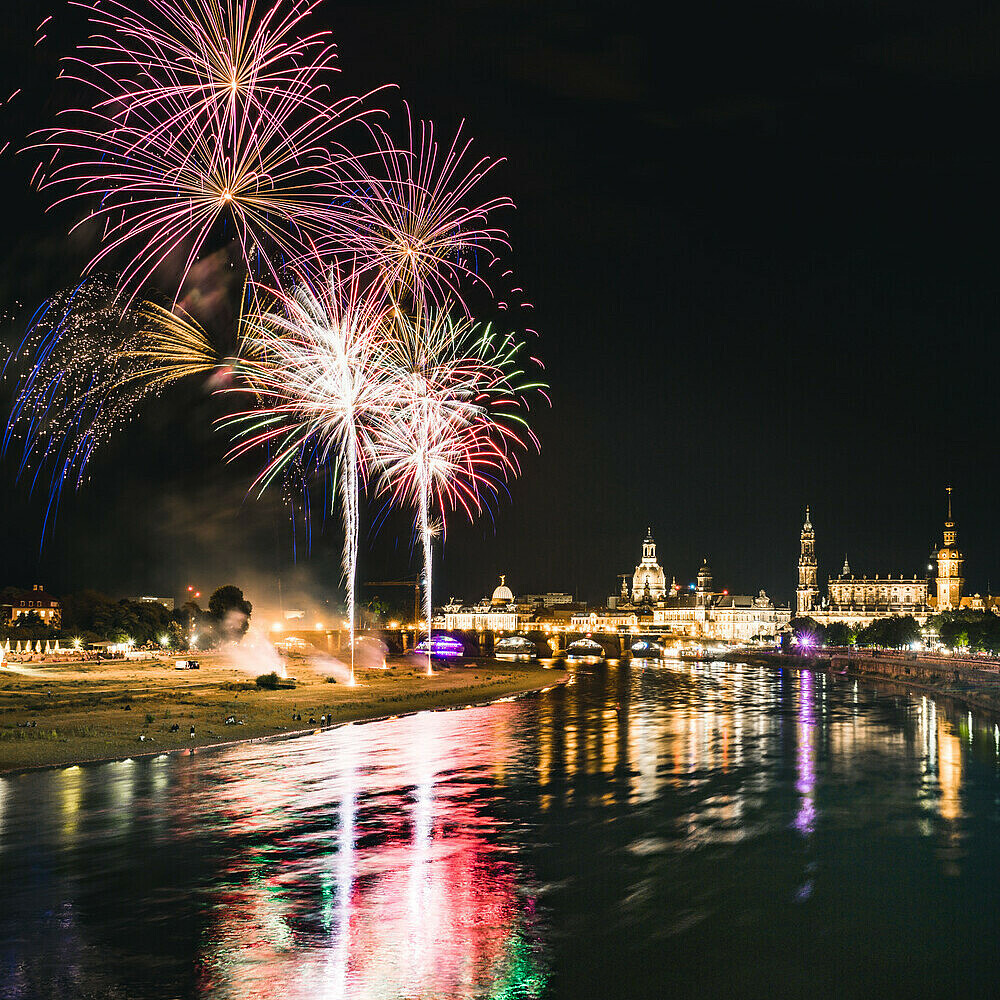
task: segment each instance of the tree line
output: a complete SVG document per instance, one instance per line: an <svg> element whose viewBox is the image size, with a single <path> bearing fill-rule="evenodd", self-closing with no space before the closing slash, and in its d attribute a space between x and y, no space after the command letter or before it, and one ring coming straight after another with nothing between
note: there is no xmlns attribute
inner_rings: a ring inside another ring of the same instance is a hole
<svg viewBox="0 0 1000 1000"><path fill-rule="evenodd" d="M875 620L861 628L842 622L832 622L824 626L809 616L794 617L790 623L790 630L801 645L805 644L842 647L847 646L857 646L891 648L903 648L923 639L920 625L913 616L892 616Z"/></svg>
<svg viewBox="0 0 1000 1000"><path fill-rule="evenodd" d="M196 637L192 645L204 650L225 641L236 641L247 632L253 607L238 586L224 585L212 594L204 610L194 599L173 610L160 603L111 598L92 589L61 597L61 620L58 628L46 625L37 611L31 610L0 626L0 636L13 642L20 640L59 640L66 645L78 639L84 644L103 641L121 643L131 640L137 647L156 646L174 649L189 648L189 637ZM22 592L8 588L0 594L0 602L10 604L19 599Z"/></svg>
<svg viewBox="0 0 1000 1000"><path fill-rule="evenodd" d="M811 617L802 616L791 619L790 631L800 643L830 646L855 646L893 648L902 648L923 640L923 632L913 616L895 616L878 619L863 627L859 628L838 621L824 626ZM928 628L947 647L1000 655L1000 617L991 611L964 609L939 613L928 620Z"/></svg>

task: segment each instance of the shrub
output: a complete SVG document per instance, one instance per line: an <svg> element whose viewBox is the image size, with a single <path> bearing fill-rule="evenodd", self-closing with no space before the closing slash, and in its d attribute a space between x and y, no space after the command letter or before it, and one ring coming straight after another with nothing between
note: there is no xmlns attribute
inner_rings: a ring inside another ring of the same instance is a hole
<svg viewBox="0 0 1000 1000"><path fill-rule="evenodd" d="M258 675L255 680L257 689L272 690L278 690L280 679L276 672L271 672L266 674Z"/></svg>

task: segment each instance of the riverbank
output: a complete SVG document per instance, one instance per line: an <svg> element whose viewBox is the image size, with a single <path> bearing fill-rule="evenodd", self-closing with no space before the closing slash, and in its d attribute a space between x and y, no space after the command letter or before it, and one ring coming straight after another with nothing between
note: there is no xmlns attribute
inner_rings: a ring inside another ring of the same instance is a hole
<svg viewBox="0 0 1000 1000"><path fill-rule="evenodd" d="M389 659L386 669L358 669L355 687L339 681L329 668L303 658L288 662L288 673L295 677L294 687L259 691L253 678L222 657L202 654L198 671L175 671L172 660L56 664L17 671L0 670L0 773L36 767L64 765L283 737L332 725L428 709L458 707L536 690L566 680L564 670L489 661L464 661L460 664L435 664L435 674L427 677L423 662L414 658Z"/></svg>
<svg viewBox="0 0 1000 1000"><path fill-rule="evenodd" d="M938 695L1000 717L1000 675L995 671L972 667L946 660L925 661L909 658L881 656L873 652L870 656L858 655L851 656L822 653L807 655L741 651L725 654L721 659L731 662L744 662L765 667L830 672L890 683L896 686Z"/></svg>

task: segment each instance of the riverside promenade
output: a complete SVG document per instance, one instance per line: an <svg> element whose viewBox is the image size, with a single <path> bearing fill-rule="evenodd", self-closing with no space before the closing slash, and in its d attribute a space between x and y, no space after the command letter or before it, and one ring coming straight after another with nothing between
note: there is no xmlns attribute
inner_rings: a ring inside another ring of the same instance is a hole
<svg viewBox="0 0 1000 1000"><path fill-rule="evenodd" d="M806 654L759 651L733 651L720 658L729 662L745 662L778 668L823 671L839 674L885 680L957 699L1000 716L1000 659L992 657L958 656L890 650L860 650L848 648L834 648Z"/></svg>

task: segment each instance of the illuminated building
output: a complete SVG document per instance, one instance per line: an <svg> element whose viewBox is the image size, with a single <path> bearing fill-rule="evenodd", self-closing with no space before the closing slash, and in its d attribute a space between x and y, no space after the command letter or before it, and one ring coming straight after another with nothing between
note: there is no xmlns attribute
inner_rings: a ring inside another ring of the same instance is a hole
<svg viewBox="0 0 1000 1000"><path fill-rule="evenodd" d="M612 609L603 609L582 610L572 615L570 622L571 628L592 631L614 631L635 626L639 623L638 613L634 610L616 608Z"/></svg>
<svg viewBox="0 0 1000 1000"><path fill-rule="evenodd" d="M147 603L151 604L155 603L163 605L167 610L172 611L175 609L175 601L173 597L143 596L132 599L139 603Z"/></svg>
<svg viewBox="0 0 1000 1000"><path fill-rule="evenodd" d="M955 610L962 605L962 593L964 582L962 575L963 557L957 546L957 530L952 515L951 493L953 488L948 487L948 517L944 524L943 545L936 553L937 570L935 605L937 611Z"/></svg>
<svg viewBox="0 0 1000 1000"><path fill-rule="evenodd" d="M30 592L24 592L10 604L10 623L14 622L21 616L35 612L46 626L58 627L61 621L61 604L55 597L44 591L43 585L35 584Z"/></svg>
<svg viewBox="0 0 1000 1000"><path fill-rule="evenodd" d="M697 581L688 592L680 588L675 579L668 589L665 584L665 574L657 562L651 531L647 530L642 561L636 569L631 597L627 590L627 577L623 577L622 590L614 602L613 610L592 612L591 620L608 622L609 628L633 611L637 616L636 624L648 624L655 630L693 638L741 642L765 636L774 636L790 619L790 608L775 606L762 589L756 597L748 595L731 595L726 591L715 591L712 569L705 558L697 574Z"/></svg>
<svg viewBox="0 0 1000 1000"><path fill-rule="evenodd" d="M491 597L482 599L478 604L471 606L463 606L454 600L444 607L445 630L484 631L516 631L519 626L520 617L515 604L513 593L505 583L505 576L501 574L499 586L495 588Z"/></svg>
<svg viewBox="0 0 1000 1000"><path fill-rule="evenodd" d="M664 597L666 591L664 571L656 561L656 546L651 533L651 527L648 527L646 537L643 543L642 559L635 569L632 588L632 599L634 603L651 603Z"/></svg>
<svg viewBox="0 0 1000 1000"><path fill-rule="evenodd" d="M797 615L810 617L822 624L841 622L854 626L863 626L874 620L894 615L910 615L923 625L933 612L973 606L973 602L962 595L965 580L962 576L963 556L957 546L957 532L951 509L951 487L948 487L948 515L944 525L943 546L936 552L937 576L933 592L927 577L895 575L854 576L846 557L839 575L828 577L826 597L821 596L817 580L818 575L814 531L808 506L800 537L800 557L798 565Z"/></svg>
<svg viewBox="0 0 1000 1000"><path fill-rule="evenodd" d="M706 562L699 574L698 584L694 593L677 590L653 607L653 625L664 627L674 634L723 641L742 642L766 636L773 636L790 621L790 609L776 606L762 589L757 597L712 592L712 579Z"/></svg>

